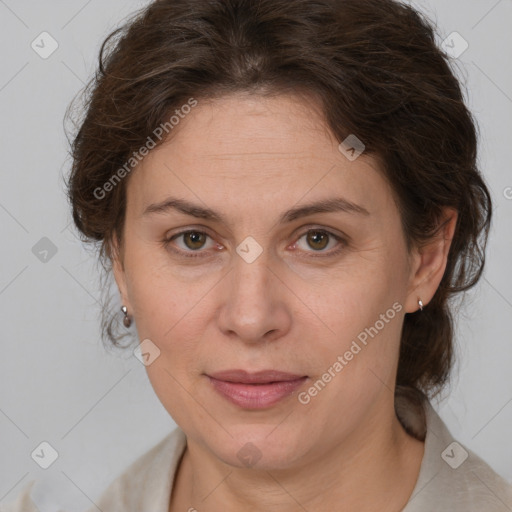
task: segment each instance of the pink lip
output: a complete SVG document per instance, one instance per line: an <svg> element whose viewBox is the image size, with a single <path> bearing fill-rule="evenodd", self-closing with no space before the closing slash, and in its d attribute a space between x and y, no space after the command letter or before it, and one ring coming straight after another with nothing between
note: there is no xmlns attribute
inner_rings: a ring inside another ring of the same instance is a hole
<svg viewBox="0 0 512 512"><path fill-rule="evenodd" d="M207 375L215 390L231 402L243 408L250 409L261 409L269 407L275 404L292 393L303 384L308 377L274 370L266 370L255 373L249 373L243 370L230 370Z"/></svg>

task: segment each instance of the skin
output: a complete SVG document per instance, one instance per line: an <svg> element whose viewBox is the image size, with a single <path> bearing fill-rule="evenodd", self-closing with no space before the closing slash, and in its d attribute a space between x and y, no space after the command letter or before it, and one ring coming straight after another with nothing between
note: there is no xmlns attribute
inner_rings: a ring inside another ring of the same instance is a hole
<svg viewBox="0 0 512 512"><path fill-rule="evenodd" d="M127 208L122 250L114 244L114 274L123 302L135 321L139 340L149 339L160 349L160 356L146 367L151 384L162 404L187 436L187 447L175 478L169 511L260 511L337 510L358 511L398 511L407 503L417 479L425 445L405 432L394 413L394 388L403 315L418 310L419 297L426 307L441 281L457 215L446 209L446 228L426 246L408 252L392 190L380 170L377 158L364 154L352 162L341 153L313 100L293 95L266 97L241 93L199 104L175 127L168 142L152 150L131 174L127 186ZM205 374L228 369L277 369L309 377L299 391L307 391L366 328L372 326L397 302L402 308L307 405L299 402L297 393L262 411L247 410L232 404L214 390ZM368 215L351 212L320 212L280 224L280 214L296 206L340 196L367 209ZM218 211L226 223L194 217L172 210L144 215L146 207L172 196ZM254 238L264 251L250 264L236 253L236 248L248 235ZM246 468L236 454L250 441L262 456L255 466ZM161 241L187 229L206 232L205 238L178 237L166 248ZM345 238L344 244L331 237L320 240L307 235L309 229L322 229ZM202 256L191 258L173 252L172 248Z"/></svg>

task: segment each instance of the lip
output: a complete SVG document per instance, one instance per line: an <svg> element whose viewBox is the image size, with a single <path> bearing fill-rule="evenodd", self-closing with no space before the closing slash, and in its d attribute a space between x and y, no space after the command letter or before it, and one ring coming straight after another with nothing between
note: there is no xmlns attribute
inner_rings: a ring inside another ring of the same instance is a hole
<svg viewBox="0 0 512 512"><path fill-rule="evenodd" d="M264 409L274 405L297 390L309 377L275 370L264 370L253 373L238 369L212 373L207 376L214 389L222 396L239 407L246 409Z"/></svg>
<svg viewBox="0 0 512 512"><path fill-rule="evenodd" d="M237 383L252 384L265 384L273 382L282 382L296 380L305 376L303 375L295 374L274 370L263 370L251 373L241 369L234 369L208 374L208 376L218 380Z"/></svg>

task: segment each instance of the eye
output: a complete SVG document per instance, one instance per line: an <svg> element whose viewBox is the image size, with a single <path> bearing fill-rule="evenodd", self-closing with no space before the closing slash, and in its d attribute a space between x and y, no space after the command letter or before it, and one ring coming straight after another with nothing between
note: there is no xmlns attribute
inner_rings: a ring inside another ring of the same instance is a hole
<svg viewBox="0 0 512 512"><path fill-rule="evenodd" d="M167 238L162 241L164 248L181 256L186 257L207 257L210 249L223 249L222 245L215 242L208 234L203 231L197 230L187 230L175 234ZM303 252L309 253L308 257L326 256L334 256L340 253L346 247L346 242L342 237L323 229L310 229L302 234L292 246L292 250L298 248ZM174 241L182 241L178 244Z"/></svg>
<svg viewBox="0 0 512 512"><path fill-rule="evenodd" d="M189 257L196 257L203 256L206 250L215 246L212 239L207 233L197 230L188 230L175 234L172 236L163 240L164 247L167 249L184 256ZM172 242L181 239L182 244L176 244L178 249L174 248ZM209 238L211 242L209 247L206 244ZM221 245L215 244L219 247Z"/></svg>
<svg viewBox="0 0 512 512"><path fill-rule="evenodd" d="M201 249L205 244L207 236L205 233L196 231L190 231L181 234L184 243L187 248L193 250Z"/></svg>
<svg viewBox="0 0 512 512"><path fill-rule="evenodd" d="M298 248L306 252L319 252L323 255L334 255L339 253L345 246L345 241L340 237L328 231L320 229L309 229L307 232L300 236L293 246ZM331 249L338 245L338 249L330 250L325 250L326 248ZM305 244L301 244L301 240L305 239ZM313 249L313 251L307 249L309 248Z"/></svg>

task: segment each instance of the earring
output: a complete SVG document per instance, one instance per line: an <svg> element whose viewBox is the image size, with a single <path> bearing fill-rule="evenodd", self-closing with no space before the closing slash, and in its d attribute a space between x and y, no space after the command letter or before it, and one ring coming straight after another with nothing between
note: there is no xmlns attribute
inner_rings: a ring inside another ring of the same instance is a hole
<svg viewBox="0 0 512 512"><path fill-rule="evenodd" d="M121 308L122 313L124 314L123 323L126 328L129 328L131 324L131 319L128 315L127 311L127 307L123 305Z"/></svg>
<svg viewBox="0 0 512 512"><path fill-rule="evenodd" d="M423 311L423 301L422 303L421 299L419 299L418 302L420 309L420 311Z"/></svg>

